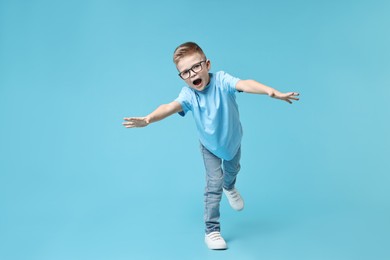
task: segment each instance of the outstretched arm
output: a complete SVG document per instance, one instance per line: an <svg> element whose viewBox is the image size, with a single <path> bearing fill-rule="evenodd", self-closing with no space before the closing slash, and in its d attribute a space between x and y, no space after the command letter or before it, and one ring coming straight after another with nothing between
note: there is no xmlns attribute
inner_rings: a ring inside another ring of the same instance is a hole
<svg viewBox="0 0 390 260"><path fill-rule="evenodd" d="M239 80L236 85L236 89L243 92L257 94L266 94L274 98L283 100L291 104L293 99L294 100L298 100L300 99L295 96L299 96L299 93L293 92L282 93L277 90L260 83L254 80Z"/></svg>
<svg viewBox="0 0 390 260"><path fill-rule="evenodd" d="M132 117L124 118L125 122L121 123L127 128L142 127L144 127L152 123L161 120L175 113L181 112L182 110L181 104L176 101L173 101L172 103L166 104L161 105L155 110L151 113L145 117Z"/></svg>

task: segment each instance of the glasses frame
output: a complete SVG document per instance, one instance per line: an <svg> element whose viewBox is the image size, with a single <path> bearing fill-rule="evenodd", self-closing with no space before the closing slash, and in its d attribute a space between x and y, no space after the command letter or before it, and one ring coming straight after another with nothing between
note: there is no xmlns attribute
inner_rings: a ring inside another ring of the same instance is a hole
<svg viewBox="0 0 390 260"><path fill-rule="evenodd" d="M201 61L193 65L190 69L186 70L183 71L178 74L178 76L184 80L188 79L189 77L190 79L191 73L188 72L192 71L193 73L197 73L203 70L202 62L203 64L203 62L207 62L207 60L202 60L204 61ZM192 69L197 66L200 65L201 69L198 71L197 72ZM187 73L187 72L189 73L188 77L185 77L185 79L182 75L183 73Z"/></svg>

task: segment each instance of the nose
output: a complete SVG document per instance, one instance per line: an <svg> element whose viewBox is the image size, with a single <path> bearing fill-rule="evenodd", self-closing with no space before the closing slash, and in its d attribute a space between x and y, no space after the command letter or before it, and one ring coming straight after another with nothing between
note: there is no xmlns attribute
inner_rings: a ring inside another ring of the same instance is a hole
<svg viewBox="0 0 390 260"><path fill-rule="evenodd" d="M190 76L191 77L192 77L197 75L197 73L191 70L189 70Z"/></svg>

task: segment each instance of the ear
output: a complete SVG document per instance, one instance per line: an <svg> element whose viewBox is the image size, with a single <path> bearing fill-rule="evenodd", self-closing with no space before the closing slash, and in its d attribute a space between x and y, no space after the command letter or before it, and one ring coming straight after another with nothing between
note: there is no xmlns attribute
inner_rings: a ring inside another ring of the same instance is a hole
<svg viewBox="0 0 390 260"><path fill-rule="evenodd" d="M207 60L206 63L207 70L210 70L211 68L211 61L209 60Z"/></svg>

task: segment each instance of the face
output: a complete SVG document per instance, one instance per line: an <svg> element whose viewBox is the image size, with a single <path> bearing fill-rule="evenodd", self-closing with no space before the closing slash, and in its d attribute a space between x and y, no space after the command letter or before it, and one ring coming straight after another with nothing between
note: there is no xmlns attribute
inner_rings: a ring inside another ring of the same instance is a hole
<svg viewBox="0 0 390 260"><path fill-rule="evenodd" d="M205 61L204 57L198 53L193 53L195 54L188 55L184 57L178 62L176 66L179 72L183 72L188 71L189 77L184 80L188 86L196 90L200 91L204 90L210 81L209 72L211 65L210 61L208 60ZM201 66L201 70L199 71L200 68L199 65ZM199 72L193 72L197 70Z"/></svg>

